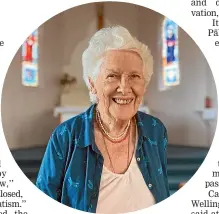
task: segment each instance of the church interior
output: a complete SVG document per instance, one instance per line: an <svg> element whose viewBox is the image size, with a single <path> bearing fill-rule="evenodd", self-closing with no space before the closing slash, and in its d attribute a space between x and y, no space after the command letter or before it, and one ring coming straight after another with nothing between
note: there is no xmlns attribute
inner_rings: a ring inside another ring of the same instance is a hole
<svg viewBox="0 0 219 214"><path fill-rule="evenodd" d="M22 84L22 47L18 50L13 59L7 73L4 84L2 98L2 120L5 137L9 148L16 162L26 176L33 182L35 181L47 143L51 133L58 124L86 110L90 105L88 90L83 80L81 58L83 51L87 48L89 39L99 29L104 26L121 25L127 28L133 35L150 48L154 59L154 73L145 94L142 110L160 119L166 126L168 133L168 176L171 195L183 186L196 172L204 160L210 148L216 127L217 117L217 94L214 79L210 68L203 54L192 38L182 29L178 29L179 66L180 82L176 85L163 88L162 41L162 24L165 17L160 14L149 9L132 4L112 2L99 3L93 3L79 6L60 13L38 27L38 71L37 84L33 87Z"/></svg>

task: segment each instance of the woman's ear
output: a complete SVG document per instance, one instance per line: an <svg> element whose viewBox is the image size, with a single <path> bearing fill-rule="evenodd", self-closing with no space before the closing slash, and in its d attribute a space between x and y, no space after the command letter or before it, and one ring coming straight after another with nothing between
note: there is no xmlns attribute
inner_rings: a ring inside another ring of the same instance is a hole
<svg viewBox="0 0 219 214"><path fill-rule="evenodd" d="M94 84L94 83L90 77L88 77L89 82L90 86L90 90L92 94L96 94L96 90Z"/></svg>

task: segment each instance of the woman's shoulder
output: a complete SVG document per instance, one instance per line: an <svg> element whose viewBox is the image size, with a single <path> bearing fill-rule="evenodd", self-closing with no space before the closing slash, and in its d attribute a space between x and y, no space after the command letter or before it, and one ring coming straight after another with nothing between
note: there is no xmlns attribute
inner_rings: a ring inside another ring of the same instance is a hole
<svg viewBox="0 0 219 214"><path fill-rule="evenodd" d="M138 112L138 118L140 118L141 124L138 124L138 126L140 126L148 141L153 145L160 145L160 143L165 147L166 149L167 141L167 131L165 126L161 120L156 117L153 116L142 112ZM161 142L159 143L157 142Z"/></svg>
<svg viewBox="0 0 219 214"><path fill-rule="evenodd" d="M149 126L153 128L153 127L165 129L165 126L162 121L158 118L149 114L143 113L145 112L138 111L138 121L142 122L144 125Z"/></svg>

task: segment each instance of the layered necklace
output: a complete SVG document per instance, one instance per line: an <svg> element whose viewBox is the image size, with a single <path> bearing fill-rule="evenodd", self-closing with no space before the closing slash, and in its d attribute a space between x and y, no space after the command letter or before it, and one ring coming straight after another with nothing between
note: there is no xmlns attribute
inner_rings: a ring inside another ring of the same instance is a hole
<svg viewBox="0 0 219 214"><path fill-rule="evenodd" d="M97 109L96 111L97 121L101 129L101 132L105 135L107 139L114 143L118 143L123 141L127 136L128 132L130 128L131 122L131 120L129 120L127 126L126 126L124 131L120 134L116 136L111 136L110 134L105 128L103 124L100 116L100 113Z"/></svg>
<svg viewBox="0 0 219 214"><path fill-rule="evenodd" d="M130 132L127 131L130 129L131 121L130 119L129 121L124 131L124 132L119 135L115 137L112 137L106 130L103 125L101 120L99 111L97 109L96 112L96 119L101 131L103 135L103 139L104 145L106 149L107 154L109 158L110 163L113 173L116 173L113 164L112 159L109 153L106 142L105 141L104 136L113 143L115 143L122 142L127 136L127 135L129 136L128 138L127 155L127 169L129 165L129 155L130 139ZM129 135L128 134L129 132Z"/></svg>

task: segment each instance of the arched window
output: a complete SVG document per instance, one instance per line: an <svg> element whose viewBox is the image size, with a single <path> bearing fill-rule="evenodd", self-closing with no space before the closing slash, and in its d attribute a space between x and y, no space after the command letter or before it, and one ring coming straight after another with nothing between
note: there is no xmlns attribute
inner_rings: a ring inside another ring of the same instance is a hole
<svg viewBox="0 0 219 214"><path fill-rule="evenodd" d="M165 18L163 22L162 31L162 63L163 67L162 72L162 76L163 84L164 88L179 85L180 83L179 59L178 55L179 51L178 42L178 26L171 20L167 18Z"/></svg>
<svg viewBox="0 0 219 214"><path fill-rule="evenodd" d="M37 87L38 85L38 30L37 30L27 37L27 38L22 46L22 84L26 86L28 86Z"/></svg>

